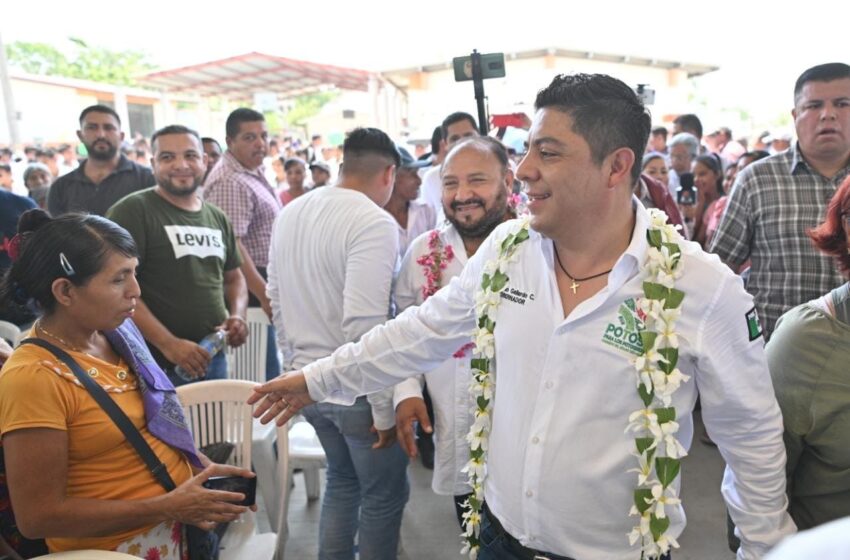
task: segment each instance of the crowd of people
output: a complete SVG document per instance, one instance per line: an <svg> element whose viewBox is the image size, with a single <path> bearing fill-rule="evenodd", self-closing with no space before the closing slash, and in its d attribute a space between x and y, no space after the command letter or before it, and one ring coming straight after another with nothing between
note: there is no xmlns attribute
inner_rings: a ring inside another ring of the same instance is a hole
<svg viewBox="0 0 850 560"><path fill-rule="evenodd" d="M272 137L262 114L246 107L234 110L225 122L225 145L177 123L134 145L144 162L122 151L122 122L113 109L97 104L81 111L77 133L88 157L78 162L71 146L28 164L22 175L29 197L9 193L11 166L0 163L0 318L23 327L26 340L13 351L0 342L0 421L5 477L0 485L0 553L23 559L41 552L99 548L179 560L192 556L213 525L244 515L239 495L204 488L210 475L254 476L251 472L212 462L195 447L176 398L175 386L229 376L221 345L241 346L247 338L246 308L260 308L270 319L264 383L250 399L262 421L283 423L299 412L314 428L328 458L327 482L319 528L320 560L383 560L397 557L402 514L408 505L407 461L418 456L433 472L432 490L453 500L466 551L484 560L673 558L685 523L678 473L694 433L695 406L727 465L722 486L731 524L730 541L739 558L799 559L794 545L772 548L797 531L823 526L806 553L827 559L844 535L831 524L850 515L850 379L850 66L833 62L805 70L793 87L793 114L797 139L763 135L750 147L724 127L705 135L697 114L680 115L668 128L658 127L631 87L608 75L559 75L537 95L525 154L513 153L465 112L453 112L435 128L430 153L413 153L377 128L352 129L341 147L325 147L318 135L302 150L289 138ZM114 400L161 463L164 479L150 471L96 398L92 383Z"/></svg>

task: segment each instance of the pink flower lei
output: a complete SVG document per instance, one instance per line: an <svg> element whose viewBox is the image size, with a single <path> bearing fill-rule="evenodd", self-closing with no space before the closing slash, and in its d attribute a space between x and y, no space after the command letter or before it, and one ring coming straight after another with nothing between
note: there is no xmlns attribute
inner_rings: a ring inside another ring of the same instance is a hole
<svg viewBox="0 0 850 560"><path fill-rule="evenodd" d="M443 245L439 235L439 231L435 229L429 233L428 244L430 251L426 254L419 257L416 262L423 267L424 275L426 279L426 283L422 288L422 294L424 299L426 299L438 291L442 286L442 272L454 258L454 252L451 245Z"/></svg>
<svg viewBox="0 0 850 560"><path fill-rule="evenodd" d="M430 232L428 240L429 253L419 257L416 262L422 267L426 282L422 289L423 299L426 299L438 291L442 286L442 272L454 258L454 251L451 245L444 245L439 235L439 231L435 229ZM474 343L469 342L453 353L453 357L459 359L465 357L467 352L475 348Z"/></svg>

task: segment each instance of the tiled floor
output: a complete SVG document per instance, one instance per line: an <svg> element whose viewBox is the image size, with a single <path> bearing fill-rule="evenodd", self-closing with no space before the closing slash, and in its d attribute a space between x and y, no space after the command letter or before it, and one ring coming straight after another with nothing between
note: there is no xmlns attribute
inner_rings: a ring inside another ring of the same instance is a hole
<svg viewBox="0 0 850 560"><path fill-rule="evenodd" d="M723 462L716 448L707 446L698 440L703 428L697 420L697 436L683 465L682 495L688 518L688 525L680 540L681 548L672 555L675 560L730 560L735 557L726 547L725 511L719 491L723 468ZM460 538L451 497L436 496L430 489L431 472L424 469L418 461L410 466L411 496L404 515L402 531L403 553L399 558L405 560L459 559ZM301 475L296 475L296 485L291 500L289 517L290 537L286 547L286 560L312 560L317 558L318 540L317 536L320 501L307 502Z"/></svg>

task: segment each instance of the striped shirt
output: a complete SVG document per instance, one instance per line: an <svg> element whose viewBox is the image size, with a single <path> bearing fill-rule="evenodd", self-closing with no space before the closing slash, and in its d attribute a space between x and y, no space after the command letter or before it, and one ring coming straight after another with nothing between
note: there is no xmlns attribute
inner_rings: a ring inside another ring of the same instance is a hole
<svg viewBox="0 0 850 560"><path fill-rule="evenodd" d="M740 172L732 189L727 207L710 250L735 269L751 258L751 268L747 289L751 294L768 338L779 317L788 310L800 304L817 298L841 285L844 281L831 258L821 255L815 248L805 232L823 222L828 204L840 184L850 172L850 161L831 179L825 178L806 162L797 144L794 148L754 163Z"/></svg>
<svg viewBox="0 0 850 560"><path fill-rule="evenodd" d="M228 150L210 173L205 183L204 199L224 211L232 224L235 236L240 239L255 266L265 268L268 263L268 255L273 223L282 206L264 175L262 166L254 170L247 170Z"/></svg>

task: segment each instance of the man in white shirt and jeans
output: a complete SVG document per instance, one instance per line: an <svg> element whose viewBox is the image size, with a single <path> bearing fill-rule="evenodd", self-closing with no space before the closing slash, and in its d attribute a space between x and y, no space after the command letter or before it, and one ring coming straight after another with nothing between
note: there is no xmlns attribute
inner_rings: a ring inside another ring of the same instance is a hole
<svg viewBox="0 0 850 560"><path fill-rule="evenodd" d="M381 131L370 127L352 130L344 144L344 168L337 185L316 190L287 204L274 225L270 246L268 292L280 347L284 353L286 370L298 369L327 355L345 343L357 341L364 333L388 319L393 272L398 256L398 236L394 219L381 209L391 195L399 156L392 141ZM316 430L328 458L327 485L321 515L319 535L319 560L349 560L354 557L354 534L358 534L359 557L365 560L387 560L396 558L402 513L409 494L406 472L407 458L395 439L395 423L391 389L351 401L343 405L322 403L303 409L303 414Z"/></svg>
<svg viewBox="0 0 850 560"><path fill-rule="evenodd" d="M649 115L629 86L607 75L562 75L538 93L528 152L516 174L526 182L531 216L528 237L504 266L507 279L495 305L495 393L484 486L479 559L626 560L665 557L686 523L678 498L679 475L650 459L647 472L637 460L640 444L625 427L642 419L661 433L652 452L675 458L667 431L672 429L684 454L693 436L692 409L699 395L705 424L728 464L721 489L741 537L740 560L761 558L773 545L796 529L786 510L782 421L767 369L761 333L750 296L743 289L740 279L696 244L674 237L681 264L672 284L684 294L674 332L647 328L644 285L660 257L648 234L660 235L663 220L652 218L632 195L651 124ZM501 262L502 245L523 226L513 220L498 227L445 289L328 357L260 387L249 402L262 401L255 414L280 422L314 399L345 403L439 364L469 340L477 325L476 298L485 272L494 278L493 261ZM661 365L661 357L648 358L641 332L670 340L664 350L677 346L677 372L685 376L665 409L645 407L637 388L638 358ZM653 484L653 493L635 493L647 480Z"/></svg>

